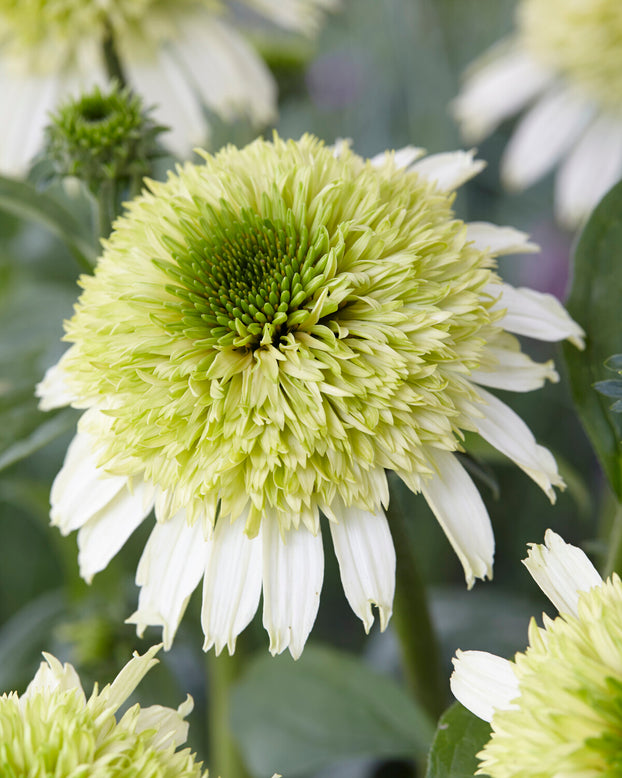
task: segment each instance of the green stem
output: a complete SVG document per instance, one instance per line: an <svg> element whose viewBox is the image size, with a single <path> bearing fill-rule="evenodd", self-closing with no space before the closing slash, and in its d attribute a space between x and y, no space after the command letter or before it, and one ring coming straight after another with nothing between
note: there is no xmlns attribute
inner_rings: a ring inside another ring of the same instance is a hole
<svg viewBox="0 0 622 778"><path fill-rule="evenodd" d="M119 210L117 187L117 182L113 180L100 182L98 190L94 193L97 204L97 223L98 237L103 238L108 238L112 230L112 223L118 214Z"/></svg>
<svg viewBox="0 0 622 778"><path fill-rule="evenodd" d="M439 646L429 612L424 583L418 570L417 559L414 549L415 541L412 522L401 508L396 490L392 489L390 505L386 512L396 550L397 563L396 570L396 588L392 621L401 646L403 664L406 678L416 697L435 722L446 707L447 685L441 670Z"/></svg>
<svg viewBox="0 0 622 778"><path fill-rule="evenodd" d="M240 675L243 658L238 640L238 647L232 657L224 653L217 657L212 650L207 654L208 695L208 737L210 760L210 775L221 776L228 778L249 778L230 729L231 687Z"/></svg>
<svg viewBox="0 0 622 778"><path fill-rule="evenodd" d="M120 87L127 87L127 79L115 45L113 30L109 22L106 26L106 30L102 44L103 50L104 61L108 77L118 83Z"/></svg>
<svg viewBox="0 0 622 778"><path fill-rule="evenodd" d="M607 553L601 573L603 578L609 577L613 572L622 573L622 504L613 499L612 513L608 530L607 549Z"/></svg>

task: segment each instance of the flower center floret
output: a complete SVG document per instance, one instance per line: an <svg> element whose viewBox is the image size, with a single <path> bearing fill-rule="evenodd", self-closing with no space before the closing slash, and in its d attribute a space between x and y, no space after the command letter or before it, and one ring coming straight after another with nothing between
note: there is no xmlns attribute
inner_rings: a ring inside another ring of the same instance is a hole
<svg viewBox="0 0 622 778"><path fill-rule="evenodd" d="M196 317L197 326L205 327L205 341L211 340L214 347L256 348L270 344L278 345L281 337L308 318L308 312L302 307L322 284L327 282L326 272L329 256L325 251L327 240L322 232L309 244L309 231L304 225L298 230L293 212L288 210L285 220L264 218L250 209L243 209L238 216L225 202L219 211L210 209L210 226L206 234L191 234L175 254L176 268L167 263L160 267L180 283L175 288L175 294L187 303L186 317Z"/></svg>
<svg viewBox="0 0 622 778"><path fill-rule="evenodd" d="M192 521L202 515L213 521L217 503L223 516L245 516L249 534L257 532L264 516L274 516L284 528L301 522L315 530L320 509L329 515L335 499L374 512L387 497L385 469L397 471L415 490L428 474L435 449L458 450L463 429L473 429L472 407L478 400L468 376L479 366L487 342L500 332L485 285L497 280L489 257L469 244L465 224L452 218L451 197L417 174L397 169L390 154L378 167L345 149L339 156L309 135L298 141L258 141L241 150L229 147L200 165L187 164L129 205L128 215L118 220L94 276L81 279L84 290L65 336L74 344L62 364L78 407L93 408L82 417L81 430L93 436L100 465L110 472L152 480L159 488L158 515L165 518L184 508Z"/></svg>
<svg viewBox="0 0 622 778"><path fill-rule="evenodd" d="M602 585L580 595L577 617L566 614L553 620L545 617L545 629L539 628L533 620L529 631L530 645L526 652L516 654L514 669L519 680L520 698L515 701L515 709L494 712L492 738L481 753L480 771L495 778L517 778L528 775L548 777L560 775L611 776L619 775L622 768L622 581L615 575Z"/></svg>
<svg viewBox="0 0 622 778"><path fill-rule="evenodd" d="M537 60L556 71L574 87L602 105L618 112L622 110L622 3L616 0L529 0L524 0L518 8L518 21L523 43Z"/></svg>

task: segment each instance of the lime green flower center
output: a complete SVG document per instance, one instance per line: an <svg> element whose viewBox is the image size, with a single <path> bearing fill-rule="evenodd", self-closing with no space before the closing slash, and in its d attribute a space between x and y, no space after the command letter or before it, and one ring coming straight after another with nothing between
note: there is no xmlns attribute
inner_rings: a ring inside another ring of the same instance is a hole
<svg viewBox="0 0 622 778"><path fill-rule="evenodd" d="M158 748L153 745L155 729L136 731L139 708L134 705L118 723L113 713L95 696L86 704L80 690L71 689L35 694L20 700L16 694L0 696L0 774L9 778L24 776L51 776L61 778L201 778L201 765L195 762L188 749L175 752L173 748Z"/></svg>
<svg viewBox="0 0 622 778"><path fill-rule="evenodd" d="M300 522L315 528L319 510L328 510L335 499L373 511L386 496L385 469L393 469L413 483L430 471L430 455L435 449L456 450L463 430L472 426L466 411L477 398L467 377L478 366L487 341L498 334L492 299L481 290L496 279L490 258L468 243L465 225L452 217L451 198L419 175L397 169L390 158L377 168L346 149L340 157L308 135L298 142L257 141L241 151L230 147L200 166L188 164L130 204L127 216L118 221L94 277L82 279L84 291L66 335L75 344L63 364L80 407L99 406L105 412L83 416L82 428L97 441L100 464L108 471L153 480L166 495L159 508L169 515L184 507L192 518L215 509L234 518L247 512L248 531L257 532L263 515L273 514L285 527Z"/></svg>
<svg viewBox="0 0 622 778"><path fill-rule="evenodd" d="M162 268L179 282L174 291L184 302L184 327L192 320L206 330L204 341L218 347L254 348L271 343L278 345L280 337L309 317L303 306L320 286L327 283L326 272L329 255L325 254L326 236L321 232L310 245L308 228L298 229L291 209L284 221L264 218L250 209L243 209L238 217L225 203L220 212L211 211L209 225L203 235L190 235L176 254L177 266L166 265Z"/></svg>
<svg viewBox="0 0 622 778"><path fill-rule="evenodd" d="M622 582L615 574L612 579L580 596L578 617L565 615L545 624L545 629L538 628L534 621L530 626L530 645L525 653L515 655L515 671L519 679L520 696L515 702L517 709L494 712L492 738L481 753L481 772L495 778L517 778L528 775L534 778L553 778L558 775L605 776L612 778L621 774L622 766Z"/></svg>
<svg viewBox="0 0 622 778"><path fill-rule="evenodd" d="M603 106L622 111L622 4L616 0L524 0L518 9L518 21L523 43L536 59L556 71L572 85Z"/></svg>

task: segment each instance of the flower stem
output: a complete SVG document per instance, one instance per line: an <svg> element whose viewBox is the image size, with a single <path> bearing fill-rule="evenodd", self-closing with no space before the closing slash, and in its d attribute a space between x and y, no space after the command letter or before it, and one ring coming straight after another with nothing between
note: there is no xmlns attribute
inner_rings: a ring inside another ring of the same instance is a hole
<svg viewBox="0 0 622 778"><path fill-rule="evenodd" d="M222 776L228 778L250 778L242 760L230 729L231 687L239 676L243 660L239 641L233 657L224 653L217 657L212 649L207 654L208 702L208 739L210 759L210 775Z"/></svg>
<svg viewBox="0 0 622 778"><path fill-rule="evenodd" d="M447 686L441 670L439 646L429 612L424 583L418 569L417 559L414 548L413 522L409 520L400 503L392 476L389 480L391 487L390 505L386 512L396 550L397 563L396 570L396 589L392 622L401 646L404 671L408 682L417 699L436 722L446 706Z"/></svg>
<svg viewBox="0 0 622 778"><path fill-rule="evenodd" d="M607 512L609 514L607 523L606 540L607 553L601 571L601 575L605 579L615 572L622 575L622 505L613 497L611 497Z"/></svg>
<svg viewBox="0 0 622 778"><path fill-rule="evenodd" d="M106 26L106 30L102 44L103 48L103 56L107 74L110 79L116 81L120 87L127 87L127 79L124 72L123 67L116 48L113 31L109 22Z"/></svg>
<svg viewBox="0 0 622 778"><path fill-rule="evenodd" d="M97 206L97 224L98 238L108 238L112 230L112 223L118 214L119 208L117 188L117 183L113 180L100 182L98 190L95 194Z"/></svg>

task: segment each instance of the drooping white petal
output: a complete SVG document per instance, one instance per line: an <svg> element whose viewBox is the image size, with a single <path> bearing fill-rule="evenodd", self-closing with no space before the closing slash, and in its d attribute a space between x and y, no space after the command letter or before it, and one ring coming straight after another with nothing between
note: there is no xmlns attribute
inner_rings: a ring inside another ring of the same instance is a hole
<svg viewBox="0 0 622 778"><path fill-rule="evenodd" d="M153 116L157 122L171 129L162 135L163 143L179 156L188 156L194 146L203 145L207 132L207 125L196 94L190 85L182 67L171 52L162 47L152 61L132 61L130 52L126 58L129 80L136 92L142 96L146 105L154 106Z"/></svg>
<svg viewBox="0 0 622 778"><path fill-rule="evenodd" d="M492 256L499 256L509 254L537 253L540 249L538 245L529 241L529 235L512 227L506 226L499 226L485 222L471 222L467 225L467 240L472 242L477 249L487 252Z"/></svg>
<svg viewBox="0 0 622 778"><path fill-rule="evenodd" d="M131 488L129 483L121 490L80 528L78 535L78 545L79 551L78 560L81 575L89 584L96 573L104 569L125 543L134 531L150 513L154 502L154 487L146 482L139 482Z"/></svg>
<svg viewBox="0 0 622 778"><path fill-rule="evenodd" d="M299 657L317 615L324 570L324 560L321 533L314 535L303 525L280 534L278 522L267 517L262 524L263 566L263 624L270 637L270 651L274 656L288 648L295 660Z"/></svg>
<svg viewBox="0 0 622 778"><path fill-rule="evenodd" d="M338 7L340 0L242 0L248 5L255 8L264 15L275 23L285 28L296 30L308 35L317 31L321 17L322 12L332 10Z"/></svg>
<svg viewBox="0 0 622 778"><path fill-rule="evenodd" d="M578 226L588 215L604 195L622 177L622 121L616 116L601 116L593 122L566 160L557 175L555 187L555 202L557 214L561 222L572 228Z"/></svg>
<svg viewBox="0 0 622 778"><path fill-rule="evenodd" d="M542 387L547 379L555 384L559 379L552 360L542 363L535 362L524 352L489 346L486 351L497 360L497 364L492 369L481 369L472 371L470 378L478 384L490 387L509 391L526 392L532 391Z"/></svg>
<svg viewBox="0 0 622 778"><path fill-rule="evenodd" d="M425 154L425 150L419 147L408 145L392 152L388 151L382 152L376 155L369 160L374 167L379 167L386 163L388 159L392 159L397 169L401 169L409 167L414 162Z"/></svg>
<svg viewBox="0 0 622 778"><path fill-rule="evenodd" d="M392 614L395 585L396 557L393 541L386 518L382 510L375 514L353 507L340 506L332 505L338 520L329 522L332 537L345 595L353 611L363 622L366 633L370 630L374 620L372 605L376 605L379 610L381 631L385 629Z"/></svg>
<svg viewBox="0 0 622 778"><path fill-rule="evenodd" d="M479 173L486 165L485 161L474 159L475 150L464 151L460 150L452 152L445 152L428 156L414 163L409 169L435 183L440 192L446 192L456 189Z"/></svg>
<svg viewBox="0 0 622 778"><path fill-rule="evenodd" d="M96 465L96 459L93 453L93 440L89 434L79 431L74 437L68 448L63 466L55 478L50 495L52 524L58 526L63 535L79 528L113 501L122 491L127 489L128 481L126 477L110 475Z"/></svg>
<svg viewBox="0 0 622 778"><path fill-rule="evenodd" d="M157 522L146 544L137 569L136 582L141 588L137 611L125 621L137 625L137 633L141 636L147 626L162 626L165 649L169 649L190 597L204 573L209 541L204 541L202 521L196 521L191 527L187 523L183 509L168 521Z"/></svg>
<svg viewBox="0 0 622 778"><path fill-rule="evenodd" d="M80 679L74 667L68 663L63 664L55 657L48 653L42 652L46 661L41 663L33 679L20 699L24 699L30 696L42 693L51 693L55 691L78 690L83 700L86 701Z"/></svg>
<svg viewBox="0 0 622 778"><path fill-rule="evenodd" d="M467 473L453 453L438 450L434 455L434 463L438 473L422 484L422 492L455 551L463 567L468 588L472 588L475 578L492 578L492 571L495 543L489 516L480 494Z"/></svg>
<svg viewBox="0 0 622 778"><path fill-rule="evenodd" d="M274 120L276 113L276 87L273 77L263 61L237 32L230 26L216 19L213 14L207 12L202 15L200 25L192 18L181 22L183 36L173 50L176 57L180 60L191 79L197 92L207 106L229 122L240 116L247 116L256 123L267 123Z"/></svg>
<svg viewBox="0 0 622 778"><path fill-rule="evenodd" d="M555 606L560 613L569 613L578 616L578 602L580 593L602 584L601 576L583 551L577 547L567 543L549 528L545 534L545 545L537 544L530 544L527 558L523 562L538 585Z"/></svg>
<svg viewBox="0 0 622 778"><path fill-rule="evenodd" d="M35 394L40 399L39 404L39 409L43 411L47 411L72 404L73 396L66 384L66 379L62 364L62 358L56 364L49 367L46 371L42 380L36 385Z"/></svg>
<svg viewBox="0 0 622 778"><path fill-rule="evenodd" d="M496 397L479 387L474 387L486 404L479 407L483 414L482 418L473 417L472 421L480 435L499 451L507 456L541 487L553 504L557 498L553 486L564 488L565 484L559 475L554 457L545 447L537 444L533 435L523 420L510 408Z"/></svg>
<svg viewBox="0 0 622 778"><path fill-rule="evenodd" d="M506 314L498 323L507 331L545 341L556 341L567 339L578 348L583 349L585 333L581 327L572 319L559 301L553 295L526 288L515 288L508 284L488 284L487 292L498 298L492 310L506 309Z"/></svg>
<svg viewBox="0 0 622 778"><path fill-rule="evenodd" d="M156 729L156 734L150 743L150 747L157 749L176 748L186 743L189 725L185 718L192 712L194 705L193 698L188 694L186 700L176 709L158 705L154 705L141 708L135 722L135 731L139 733L148 729Z"/></svg>
<svg viewBox="0 0 622 778"><path fill-rule="evenodd" d="M461 128L463 136L469 143L477 142L488 135L504 119L514 114L547 86L552 78L550 72L540 66L522 51L513 49L496 56L492 54L489 60L469 74L459 95L452 104L452 111Z"/></svg>
<svg viewBox="0 0 622 778"><path fill-rule="evenodd" d="M593 117L594 111L593 107L570 90L564 88L547 91L520 121L505 150L501 167L502 178L506 186L513 189L524 189L546 174L577 140Z"/></svg>
<svg viewBox="0 0 622 778"><path fill-rule="evenodd" d="M452 692L459 702L481 719L490 722L496 710L506 710L519 707L511 702L520 695L518 679L512 668L512 663L505 659L483 651L458 651L452 660L454 669L449 682Z"/></svg>
<svg viewBox="0 0 622 778"><path fill-rule="evenodd" d="M244 532L245 520L244 515L232 523L226 518L217 520L207 559L203 585L203 596L201 620L205 639L203 649L207 652L213 645L218 655L227 645L230 655L234 652L237 637L252 619L258 608L262 584L262 543L260 535L251 540Z"/></svg>

